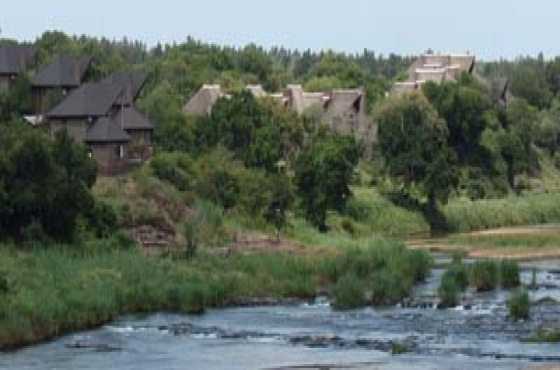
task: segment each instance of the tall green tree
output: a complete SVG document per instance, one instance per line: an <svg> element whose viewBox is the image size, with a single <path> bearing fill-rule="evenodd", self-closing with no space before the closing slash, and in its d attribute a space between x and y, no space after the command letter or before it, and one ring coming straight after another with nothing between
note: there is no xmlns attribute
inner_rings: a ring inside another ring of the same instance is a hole
<svg viewBox="0 0 560 370"><path fill-rule="evenodd" d="M26 239L30 232L43 234L55 240L66 241L73 239L79 216L91 213L95 204L90 189L96 179L96 164L87 154L85 147L72 142L66 134L62 133L53 142L39 131L28 128L17 122L0 126L0 234L18 240Z"/></svg>
<svg viewBox="0 0 560 370"><path fill-rule="evenodd" d="M327 231L326 218L328 209L340 211L344 209L348 198L352 195L349 185L360 156L360 148L352 137L340 136L328 133L324 133L315 136L298 157L295 166L295 181L306 218L321 231Z"/></svg>
<svg viewBox="0 0 560 370"><path fill-rule="evenodd" d="M437 221L431 226L438 226L437 222L441 221L437 216L437 202L447 202L449 195L457 185L456 168L456 159L453 152L448 145L449 132L444 120L438 116L437 112L422 94L414 93L390 98L381 105L376 113L377 121L379 125L379 147L384 159L387 172L398 183L403 185L403 190L409 195L415 197L417 193L427 199L426 209L432 221Z"/></svg>

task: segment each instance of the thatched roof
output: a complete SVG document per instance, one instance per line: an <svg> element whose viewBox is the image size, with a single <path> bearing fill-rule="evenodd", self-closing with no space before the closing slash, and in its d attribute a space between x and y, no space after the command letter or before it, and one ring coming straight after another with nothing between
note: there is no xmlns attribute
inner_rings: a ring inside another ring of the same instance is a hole
<svg viewBox="0 0 560 370"><path fill-rule="evenodd" d="M356 113L360 112L363 102L363 91L359 89L349 89L345 90L339 89L333 91L326 105L327 113L333 116L342 115L349 111L353 111Z"/></svg>
<svg viewBox="0 0 560 370"><path fill-rule="evenodd" d="M122 94L122 87L114 84L94 83L88 83L73 91L60 103L51 110L46 116L50 118L88 117L97 117L107 115L112 107Z"/></svg>
<svg viewBox="0 0 560 370"><path fill-rule="evenodd" d="M267 94L265 90L263 89L262 85L247 85L246 88L248 91L252 93L254 97L258 98L262 98L267 96Z"/></svg>
<svg viewBox="0 0 560 370"><path fill-rule="evenodd" d="M455 81L464 71L473 75L476 59L474 56L467 54L436 54L430 51L417 58L408 70L408 81L395 83L392 89L391 93L396 94L413 91L417 89L421 85L426 82L431 81L438 83L445 81Z"/></svg>
<svg viewBox="0 0 560 370"><path fill-rule="evenodd" d="M78 57L63 55L57 57L49 64L40 69L33 79L32 84L35 87L78 87L81 83L91 63L92 59L91 57Z"/></svg>
<svg viewBox="0 0 560 370"><path fill-rule="evenodd" d="M148 118L141 113L134 107L124 107L123 109L119 109L117 113L113 116L113 121L119 125L125 130L153 130L154 128L153 124L149 120Z"/></svg>
<svg viewBox="0 0 560 370"><path fill-rule="evenodd" d="M197 115L209 115L211 112L213 106L219 98L223 97L224 95L221 89L220 85L208 85L204 84L201 88L196 94L191 97L191 98L184 107L183 110L186 113Z"/></svg>
<svg viewBox="0 0 560 370"><path fill-rule="evenodd" d="M108 117L102 117L97 120L87 131L85 140L84 141L88 143L115 143L126 142L130 141L130 136L121 128L119 124L112 119Z"/></svg>
<svg viewBox="0 0 560 370"><path fill-rule="evenodd" d="M398 82L393 85L391 92L393 94L400 94L409 93L418 90L418 89L421 85L417 82Z"/></svg>
<svg viewBox="0 0 560 370"><path fill-rule="evenodd" d="M34 57L35 53L35 49L30 46L0 46L0 74L16 75L24 71L27 66L31 63Z"/></svg>

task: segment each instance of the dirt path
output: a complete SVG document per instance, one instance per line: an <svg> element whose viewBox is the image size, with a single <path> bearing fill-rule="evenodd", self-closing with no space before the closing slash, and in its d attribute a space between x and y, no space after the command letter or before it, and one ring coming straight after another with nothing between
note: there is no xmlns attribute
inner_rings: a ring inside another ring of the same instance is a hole
<svg viewBox="0 0 560 370"><path fill-rule="evenodd" d="M557 246L542 246L536 247L515 245L510 247L506 245L493 246L485 245L469 245L455 242L451 243L448 236L443 238L423 239L410 240L406 242L410 248L415 249L428 250L432 252L451 253L457 251L463 252L469 257L483 259L509 259L522 261L555 259L560 259L560 244ZM512 227L478 231L469 233L453 235L450 237L457 236L471 238L485 238L516 237L525 238L538 235L558 236L560 240L560 225L542 225L538 226Z"/></svg>

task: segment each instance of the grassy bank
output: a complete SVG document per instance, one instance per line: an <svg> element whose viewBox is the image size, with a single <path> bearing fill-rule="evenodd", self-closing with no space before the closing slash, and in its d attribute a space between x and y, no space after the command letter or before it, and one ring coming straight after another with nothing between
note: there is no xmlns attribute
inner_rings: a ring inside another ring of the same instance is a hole
<svg viewBox="0 0 560 370"><path fill-rule="evenodd" d="M510 196L502 199L480 200L475 201L459 198L452 198L447 205L442 208L449 227L449 231L456 233L512 226L535 225L560 222L560 193L528 193L518 196ZM430 228L424 217L420 212L407 209L397 206L381 195L374 187L353 187L355 199L351 200L349 212L345 216L333 215L329 216L329 223L336 231L359 237L368 236L374 234L404 238L412 236L429 234Z"/></svg>
<svg viewBox="0 0 560 370"><path fill-rule="evenodd" d="M237 253L227 257L210 254L203 249L192 261L170 257L148 258L139 253L136 248L121 249L116 242L108 241L91 242L79 247L44 247L23 251L12 246L0 246L0 348L12 348L61 335L66 332L93 327L108 321L123 313L149 312L165 310L189 313L198 313L209 307L219 307L234 303L241 297L280 298L290 297L305 298L315 296L320 289L330 289L339 279L350 274L356 276L364 283L373 281L377 274L391 276L396 287L379 290L379 303L385 291L397 291L403 296L408 294L414 283L429 270L429 260L407 250L399 243L381 240L361 248L336 249L315 247L302 254L274 253Z"/></svg>
<svg viewBox="0 0 560 370"><path fill-rule="evenodd" d="M503 199L471 201L469 200L452 200L444 209L444 213L452 232L464 232L509 226L536 225L540 224L560 222L560 193L544 193L542 194L525 194L521 196L511 196Z"/></svg>

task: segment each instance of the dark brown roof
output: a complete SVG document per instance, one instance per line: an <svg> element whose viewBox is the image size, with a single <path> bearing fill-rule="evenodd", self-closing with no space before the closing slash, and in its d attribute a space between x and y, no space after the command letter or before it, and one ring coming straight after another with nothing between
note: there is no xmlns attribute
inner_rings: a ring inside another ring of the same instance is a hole
<svg viewBox="0 0 560 370"><path fill-rule="evenodd" d="M132 104L138 97L144 86L146 82L147 76L145 73L137 71L123 71L121 72L117 72L110 75L101 81L102 83L109 84L114 84L122 87L126 91L122 98L117 104Z"/></svg>
<svg viewBox="0 0 560 370"><path fill-rule="evenodd" d="M119 85L98 83L89 83L83 85L69 94L67 98L65 99L47 114L47 117L53 118L58 117L97 117L107 115L112 107L122 94L122 89Z"/></svg>
<svg viewBox="0 0 560 370"><path fill-rule="evenodd" d="M121 125L124 130L153 130L154 127L147 117L146 117L135 108L136 107L125 107L124 109L120 109L115 115L113 119L117 124Z"/></svg>
<svg viewBox="0 0 560 370"><path fill-rule="evenodd" d="M91 57L78 57L63 55L64 56L59 56L51 63L39 70L33 80L32 85L36 87L79 87L91 63L92 59Z"/></svg>
<svg viewBox="0 0 560 370"><path fill-rule="evenodd" d="M92 143L101 143L122 142L126 142L130 141L130 137L113 119L106 117L102 117L95 122L87 131L86 135L85 142Z"/></svg>
<svg viewBox="0 0 560 370"><path fill-rule="evenodd" d="M26 66L31 63L35 54L34 48L30 46L0 46L0 74L5 74L16 75L20 73L25 70Z"/></svg>

